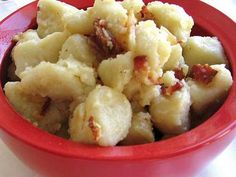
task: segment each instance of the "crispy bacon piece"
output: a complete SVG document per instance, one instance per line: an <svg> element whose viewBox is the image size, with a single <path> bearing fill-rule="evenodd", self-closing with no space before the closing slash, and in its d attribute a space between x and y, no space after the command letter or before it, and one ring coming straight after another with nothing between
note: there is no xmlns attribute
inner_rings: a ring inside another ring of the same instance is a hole
<svg viewBox="0 0 236 177"><path fill-rule="evenodd" d="M175 85L167 87L163 86L161 88L161 93L166 96L170 96L171 95L176 91L180 90L183 86L184 85L180 82L177 82Z"/></svg>
<svg viewBox="0 0 236 177"><path fill-rule="evenodd" d="M141 18L143 21L148 20L153 20L154 18L153 14L148 10L146 5L144 5L141 10L140 12L141 16Z"/></svg>
<svg viewBox="0 0 236 177"><path fill-rule="evenodd" d="M49 108L51 103L51 99L48 97L47 97L45 102L42 107L40 114L40 116L45 116Z"/></svg>
<svg viewBox="0 0 236 177"><path fill-rule="evenodd" d="M121 46L120 46L116 40L112 35L111 33L107 28L107 22L104 20L100 19L96 19L94 22L94 24L95 36L91 39L94 39L95 42L102 51L104 52L105 56L112 56L112 57L117 55L118 54L123 52L123 50Z"/></svg>
<svg viewBox="0 0 236 177"><path fill-rule="evenodd" d="M217 73L217 71L212 68L207 64L202 65L200 64L196 64L195 66L194 64L191 70L190 77L191 77L195 80L200 82L204 84L209 84L213 79Z"/></svg>
<svg viewBox="0 0 236 177"><path fill-rule="evenodd" d="M99 126L95 123L93 115L92 117L91 115L88 121L89 124L88 125L91 130L95 141L99 141L98 140L100 136L100 130Z"/></svg>
<svg viewBox="0 0 236 177"><path fill-rule="evenodd" d="M157 85L158 83L159 85L161 81L160 78L156 78L155 73L156 72L151 71L147 60L147 56L143 55L141 56L136 56L134 59L134 73L137 79L141 81L141 82L145 82L147 85L147 83Z"/></svg>
<svg viewBox="0 0 236 177"><path fill-rule="evenodd" d="M174 68L175 77L180 80L184 79L185 77L185 75L182 68L176 68L175 70Z"/></svg>
<svg viewBox="0 0 236 177"><path fill-rule="evenodd" d="M149 65L148 67L148 65L147 56L143 56L145 55L141 56L138 56L134 58L134 70L137 71L144 71L148 70Z"/></svg>

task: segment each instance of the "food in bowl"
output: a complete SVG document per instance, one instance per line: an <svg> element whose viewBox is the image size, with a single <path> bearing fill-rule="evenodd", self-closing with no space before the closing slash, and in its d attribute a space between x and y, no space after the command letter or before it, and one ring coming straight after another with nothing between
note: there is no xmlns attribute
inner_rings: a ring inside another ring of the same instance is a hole
<svg viewBox="0 0 236 177"><path fill-rule="evenodd" d="M232 77L228 68L229 64L220 41L215 37L190 36L191 30L194 24L193 20L180 6L159 2L152 2L146 5L142 1L127 0L120 2L109 0L96 0L93 7L83 11L61 2L53 0L40 0L38 4L39 9L37 17L37 30L30 30L18 35L14 38L17 42L12 51L13 62L9 70L9 77L11 81L6 83L4 87L5 93L13 107L28 120L37 126L49 132L81 143L94 144L102 146L127 145L150 143L165 137L175 136L190 130L196 118L209 116L209 106L213 111L217 111L211 106L223 102L232 84Z"/></svg>

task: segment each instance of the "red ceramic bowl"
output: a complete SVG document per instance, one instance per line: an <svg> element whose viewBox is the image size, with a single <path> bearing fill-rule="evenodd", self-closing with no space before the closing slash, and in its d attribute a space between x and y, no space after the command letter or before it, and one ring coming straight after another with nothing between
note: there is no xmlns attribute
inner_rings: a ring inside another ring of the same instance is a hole
<svg viewBox="0 0 236 177"><path fill-rule="evenodd" d="M232 141L236 134L236 82L234 82L228 97L223 106L208 120L196 128L179 136L166 140L149 144L133 146L119 147L106 147L106 148L76 143L51 135L33 126L25 120L11 107L4 94L2 88L0 91L0 129L1 137L9 147L23 162L36 171L44 176L57 177L152 177L170 177L174 176L187 177L191 177L197 173L204 167ZM197 0L190 1L168 0L168 2L180 5L194 18L196 24L193 31L194 34L203 35L216 35L222 42L230 62L233 76L235 81L236 71L236 40L235 36L236 24L222 13L211 7ZM35 26L36 6L35 2L22 8L8 17L0 23L0 56L1 66L0 75L2 87L5 81L6 69L9 62L7 58L12 47L14 44L10 41L14 35L27 29ZM79 1L65 0L68 3L80 8L86 7L92 5L92 0L88 1L78 0Z"/></svg>

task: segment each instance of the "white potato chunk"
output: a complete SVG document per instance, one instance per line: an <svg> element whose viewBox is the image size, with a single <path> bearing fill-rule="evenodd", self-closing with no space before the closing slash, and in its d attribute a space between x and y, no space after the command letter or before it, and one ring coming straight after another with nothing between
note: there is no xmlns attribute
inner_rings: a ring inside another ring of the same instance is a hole
<svg viewBox="0 0 236 177"><path fill-rule="evenodd" d="M135 51L136 56L147 56L148 63L152 70L156 70L164 65L167 61L170 55L171 51L171 46L169 42L167 40L166 35L162 35L162 34L153 21L149 20L148 21L140 22L139 23L136 27L136 46Z"/></svg>
<svg viewBox="0 0 236 177"><path fill-rule="evenodd" d="M75 13L65 14L64 16L65 26L66 24L66 29L72 33L73 34L77 33L80 34L85 34L87 35L92 33L93 31L93 23L92 19L88 13L88 12L83 10L79 10Z"/></svg>
<svg viewBox="0 0 236 177"><path fill-rule="evenodd" d="M133 14L138 14L141 10L144 5L144 2L141 0L125 0L121 2L121 5L126 9L128 10L126 11L132 11L135 13Z"/></svg>
<svg viewBox="0 0 236 177"><path fill-rule="evenodd" d="M72 140L77 141L82 143L97 144L101 146L113 146L126 137L128 133L131 123L132 112L130 104L126 97L122 94L108 87L104 86L97 86L88 96L85 102L79 105L75 110L72 118L69 124L69 130Z"/></svg>
<svg viewBox="0 0 236 177"><path fill-rule="evenodd" d="M26 93L24 89L22 87L20 82L9 82L5 85L4 90L6 95L10 102L16 110L18 112L35 125L51 133L54 133L60 129L61 125L66 119L67 117L60 110L56 105L55 103L48 101L48 98L38 96L38 95L34 96L29 93ZM46 108L45 104L48 104Z"/></svg>
<svg viewBox="0 0 236 177"><path fill-rule="evenodd" d="M139 112L132 117L132 121L131 126L129 130L129 132L126 138L122 141L121 142L122 145L132 145L141 144L150 143L155 141L152 124L151 119L151 117L149 113Z"/></svg>
<svg viewBox="0 0 236 177"><path fill-rule="evenodd" d="M26 68L31 66L35 66L41 62L42 61L48 61L53 63L57 62L59 55L59 53L65 40L67 39L68 35L69 34L61 32L57 32L50 35L49 34L46 38L36 41L38 40L31 40L21 43L20 44L15 46L12 51L12 56L16 66L16 74L19 78L21 76L20 75Z"/></svg>
<svg viewBox="0 0 236 177"><path fill-rule="evenodd" d="M166 27L168 30L176 36L178 40L185 42L190 35L191 30L194 24L192 17L187 14L182 7L173 4L163 3L159 1L154 1L156 2L152 2L147 5L148 10L153 14L155 22L159 27L162 26Z"/></svg>
<svg viewBox="0 0 236 177"><path fill-rule="evenodd" d="M176 45L171 46L171 52L170 56L168 60L165 64L163 68L165 70L173 70L179 67L181 62L182 59L183 61L182 50L182 46L181 48L180 44L176 44Z"/></svg>
<svg viewBox="0 0 236 177"><path fill-rule="evenodd" d="M209 84L203 84L194 80L190 79L187 82L190 88L190 92L192 101L192 108L196 113L200 114L204 112L207 108L209 106L214 103L219 102L226 97L229 90L233 82L231 74L229 70L225 68L225 64L222 64L218 65L211 65L210 67L216 70L218 72L217 73L213 79Z"/></svg>
<svg viewBox="0 0 236 177"><path fill-rule="evenodd" d="M14 41L18 42L16 43L18 44L32 40L37 41L41 40L40 39L36 30L28 29L30 30L28 30L25 32L19 34L15 36L14 37Z"/></svg>
<svg viewBox="0 0 236 177"><path fill-rule="evenodd" d="M38 26L37 31L41 39L42 38L43 38L50 34L54 33L55 32L63 32L65 28L65 21L64 16L67 14L72 14L77 12L79 10L78 9L65 3L55 0L41 0L38 2L38 6L39 10L37 14L37 22Z"/></svg>
<svg viewBox="0 0 236 177"><path fill-rule="evenodd" d="M122 44L123 42L120 37L121 36L127 33L127 28L126 26L128 17L126 9L122 7L122 5L114 0L95 0L94 5L93 7L88 9L88 12L91 17L93 20L93 21L97 19L104 19L107 23L107 27L108 29L119 43Z"/></svg>
<svg viewBox="0 0 236 177"><path fill-rule="evenodd" d="M181 82L185 85L184 86L181 90L177 91L175 91L172 95L168 96L164 96L162 95L154 100L151 104L150 108L151 118L154 124L162 133L167 134L179 134L184 132L188 130L189 128L189 113L191 102L190 97L189 88L186 83L183 81Z"/></svg>
<svg viewBox="0 0 236 177"><path fill-rule="evenodd" d="M107 60L103 60L100 64L98 68L98 74L101 79L105 85L106 85L121 92L123 91L125 85L129 82L132 77L133 71L133 56L132 52L128 52L125 54L119 55L118 54L116 58L111 58Z"/></svg>
<svg viewBox="0 0 236 177"><path fill-rule="evenodd" d="M59 62L58 64L54 64L46 62L42 62L34 68L30 68L24 71L21 75L22 80L21 81L23 89L27 92L45 97L47 96L54 100L74 100L80 97L85 97L95 86L95 81L96 81L94 72L92 68L91 69L87 68L82 68L88 66L84 66L76 60L73 60L73 62L69 61L65 62L66 61Z"/></svg>
<svg viewBox="0 0 236 177"><path fill-rule="evenodd" d="M62 49L60 53L60 59L65 59L69 57L71 55L73 55L74 58L88 65L89 66L93 66L97 65L96 56L96 54L89 43L89 38L78 34L73 34L75 35L70 36L65 42L62 47Z"/></svg>
<svg viewBox="0 0 236 177"><path fill-rule="evenodd" d="M183 55L185 59L186 64L190 66L191 67L195 64L207 64L211 65L216 64L227 64L226 56L225 56L223 48L219 40L215 37L210 37L192 36L194 37L190 37L187 42L184 46L183 53Z"/></svg>

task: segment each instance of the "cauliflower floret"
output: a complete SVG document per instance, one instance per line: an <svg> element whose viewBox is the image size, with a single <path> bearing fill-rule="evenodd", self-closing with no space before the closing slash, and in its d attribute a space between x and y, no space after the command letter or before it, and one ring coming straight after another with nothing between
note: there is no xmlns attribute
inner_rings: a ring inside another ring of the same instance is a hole
<svg viewBox="0 0 236 177"><path fill-rule="evenodd" d="M140 22L139 23L136 27L136 45L135 52L136 56L147 56L147 60L149 65L152 70L156 70L164 65L167 61L170 55L171 51L171 46L169 42L167 40L166 35L162 35L162 34L153 21L149 20L148 21Z"/></svg>
<svg viewBox="0 0 236 177"><path fill-rule="evenodd" d="M122 46L123 42L123 39L119 37L127 33L127 26L126 28L128 18L127 11L126 9L122 7L122 5L114 0L95 0L94 5L92 8L90 8L87 10L89 14L93 20L91 21L95 21L97 19L102 19L106 21L108 30L111 32L114 37Z"/></svg>
<svg viewBox="0 0 236 177"><path fill-rule="evenodd" d="M38 6L39 10L37 14L37 22L38 26L37 31L41 39L42 38L43 38L50 34L54 33L55 32L63 32L65 28L65 21L64 16L67 15L75 13L79 10L78 9L65 3L59 1L53 0L41 0L38 2Z"/></svg>
<svg viewBox="0 0 236 177"><path fill-rule="evenodd" d="M121 40L124 41L124 45L127 50L132 51L134 50L136 43L136 39L135 41L136 36L135 27L137 23L137 18L135 16L133 11L132 10L128 12L127 29L127 33L124 35L120 37L124 39Z"/></svg>
<svg viewBox="0 0 236 177"><path fill-rule="evenodd" d="M155 22L159 27L162 26L166 27L169 31L175 35L179 41L181 41L185 42L190 35L191 30L194 24L194 22L191 16L190 16L185 12L183 8L177 5L159 2L160 1L154 1L156 2L152 2L147 5L148 10L153 14Z"/></svg>
<svg viewBox="0 0 236 177"><path fill-rule="evenodd" d="M72 140L77 141L82 143L97 144L101 146L113 146L126 137L128 133L131 123L132 112L130 104L126 97L122 94L108 87L104 86L97 86L88 96L85 102L79 105L75 110L69 124L69 131Z"/></svg>
<svg viewBox="0 0 236 177"><path fill-rule="evenodd" d="M175 77L175 73L172 71L168 71L164 73L162 77L162 83L166 86L168 87L171 86L175 85L179 80Z"/></svg>
<svg viewBox="0 0 236 177"><path fill-rule="evenodd" d="M62 32L57 32L47 36L46 38L39 40L29 40L25 42L20 43L13 48L12 52L12 56L16 66L16 71L15 71L17 76L20 77L20 74L28 67L32 66L32 67L37 65L38 64L42 61L48 61L53 63L57 62L59 55L59 53L61 49L63 44L67 38L69 34Z"/></svg>
<svg viewBox="0 0 236 177"><path fill-rule="evenodd" d="M50 101L47 97L43 97L36 95L35 96L25 92L25 91L22 87L20 82L9 82L5 85L4 90L6 95L10 102L16 110L17 111L23 115L26 119L30 121L35 125L51 133L54 133L60 129L61 125L65 120L66 122L66 115L62 113L55 103Z"/></svg>
<svg viewBox="0 0 236 177"><path fill-rule="evenodd" d="M60 53L60 59L65 59L69 57L70 55L74 55L72 56L79 61L83 62L89 66L96 66L97 64L96 58L96 54L89 43L89 38L78 34L73 34L75 35L70 36L65 42L62 47L62 49Z"/></svg>
<svg viewBox="0 0 236 177"><path fill-rule="evenodd" d="M148 85L142 84L135 79L133 77L128 84L125 87L123 92L132 103L133 101L135 109L138 108L138 110L139 110L148 105L150 105L151 101L160 95L160 86L158 85Z"/></svg>
<svg viewBox="0 0 236 177"><path fill-rule="evenodd" d="M125 85L123 92L130 101L137 93L138 93L141 88L141 85L143 85L134 78L132 78L127 85Z"/></svg>
<svg viewBox="0 0 236 177"><path fill-rule="evenodd" d="M138 102L142 107L150 105L153 99L157 98L160 94L160 88L162 88L158 85L152 85L148 86L143 84L140 89L139 92L139 94L133 99L137 99Z"/></svg>
<svg viewBox="0 0 236 177"><path fill-rule="evenodd" d="M90 67L83 63L78 61L71 55L66 59L62 60L59 60L57 64L66 68L77 77L78 77L83 84L94 87L96 84L96 79L97 75L95 71L92 67Z"/></svg>
<svg viewBox="0 0 236 177"><path fill-rule="evenodd" d="M182 54L182 46L181 48L180 44L176 44L176 45L171 46L171 52L170 56L168 60L165 64L163 68L165 70L174 70L174 69L179 67L182 59L183 60L184 60Z"/></svg>
<svg viewBox="0 0 236 177"><path fill-rule="evenodd" d="M65 14L64 17L65 25L67 30L71 32L73 34L77 33L81 34L85 34L87 35L92 33L93 31L93 20L87 11L81 10L79 10L75 13Z"/></svg>
<svg viewBox="0 0 236 177"><path fill-rule="evenodd" d="M141 144L150 143L155 141L152 124L151 119L151 117L149 113L139 112L132 117L132 121L131 126L129 130L129 132L126 138L122 141L121 142L122 145L130 145Z"/></svg>
<svg viewBox="0 0 236 177"><path fill-rule="evenodd" d="M29 68L22 73L21 76L22 80L21 81L23 89L28 93L30 93L44 97L48 96L49 97L54 100L74 100L80 97L85 97L95 86L95 74L92 68L85 68L88 66L82 65L79 61L73 60L73 62L69 61L61 61L57 64L54 64L46 62L42 62L34 68Z"/></svg>
<svg viewBox="0 0 236 177"><path fill-rule="evenodd" d="M178 44L178 40L177 40L176 36L175 36L166 28L162 26L160 28L160 32L164 35L166 35L167 40L172 44L170 45L174 45Z"/></svg>
<svg viewBox="0 0 236 177"><path fill-rule="evenodd" d="M154 126L158 128L162 133L169 134L179 134L184 132L188 130L189 128L189 113L191 102L190 97L189 88L185 82L181 81L184 86L179 91L175 91L172 95L167 96L161 95L152 102L150 108L151 118L154 124Z"/></svg>
<svg viewBox="0 0 236 177"><path fill-rule="evenodd" d="M141 10L144 5L145 5L143 1L141 0L125 0L121 2L121 5L126 9L128 10L126 11L132 11L135 13L133 14L138 14Z"/></svg>
<svg viewBox="0 0 236 177"><path fill-rule="evenodd" d="M187 82L190 88L191 99L193 104L192 105L192 109L197 113L201 115L204 111L210 104L222 101L226 96L233 82L231 74L229 70L225 68L225 67L224 63L220 65L211 65L210 67L216 70L217 72L212 81L208 84L204 84L196 81L192 79L189 79L188 82Z"/></svg>
<svg viewBox="0 0 236 177"><path fill-rule="evenodd" d="M133 56L132 52L128 52L125 54L119 55L115 58L112 58L107 60L103 60L100 64L98 68L98 74L104 84L110 87L119 91L123 91L125 85L129 82L132 77L133 71Z"/></svg>
<svg viewBox="0 0 236 177"><path fill-rule="evenodd" d="M210 37L192 36L194 37L190 37L184 46L183 51L183 55L185 59L186 64L190 66L191 67L195 64L210 64L208 65L217 64L227 64L226 56L225 56L223 48L219 40L215 37Z"/></svg>

